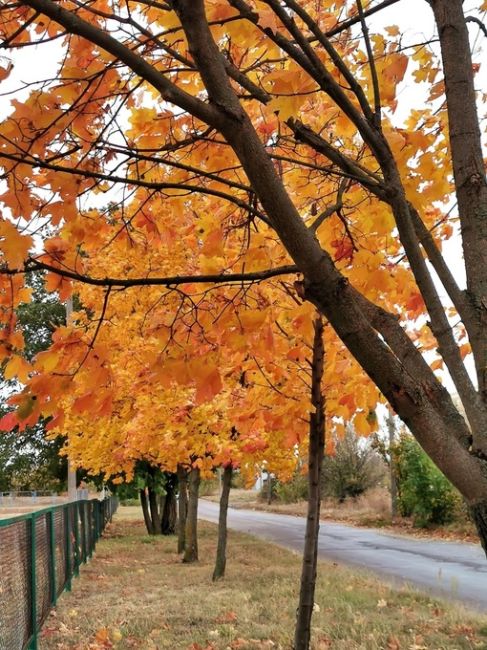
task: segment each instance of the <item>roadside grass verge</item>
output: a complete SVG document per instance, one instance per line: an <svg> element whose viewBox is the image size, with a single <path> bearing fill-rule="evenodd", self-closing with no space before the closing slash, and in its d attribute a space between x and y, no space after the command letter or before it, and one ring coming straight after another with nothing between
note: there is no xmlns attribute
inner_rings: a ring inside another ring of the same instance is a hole
<svg viewBox="0 0 487 650"><path fill-rule="evenodd" d="M248 536L230 531L226 579L215 583L211 582L216 539L216 525L200 522L200 562L194 565L183 565L175 551L175 537L147 537L137 507L122 508L98 545L93 559L82 568L80 578L73 581L73 591L62 595L57 609L45 623L40 642L40 650L91 650L139 648L143 650L234 650L291 649L301 560L296 554ZM457 604L451 605L407 588L394 589L365 573L350 570L331 563L320 562L316 599L317 610L313 618L313 650L337 649L398 650L487 649L487 617L467 611Z"/></svg>
<svg viewBox="0 0 487 650"><path fill-rule="evenodd" d="M324 521L328 520L337 521L360 527L380 528L398 534L424 538L433 538L478 543L478 536L473 523L466 518L447 524L421 528L415 527L411 518L405 518L398 516L392 519L390 512L390 497L388 491L383 488L373 488L355 499L350 498L341 503L337 499L327 498L322 499L320 519ZM230 493L230 506L237 509L242 508L305 517L307 512L307 501L284 503L276 500L269 504L256 491L241 489L232 489ZM219 499L218 494L211 494L203 497L207 500L218 503Z"/></svg>

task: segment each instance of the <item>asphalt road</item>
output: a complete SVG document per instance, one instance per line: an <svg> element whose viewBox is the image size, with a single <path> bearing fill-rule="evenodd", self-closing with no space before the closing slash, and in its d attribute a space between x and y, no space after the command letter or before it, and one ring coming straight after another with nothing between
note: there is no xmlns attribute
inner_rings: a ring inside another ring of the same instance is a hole
<svg viewBox="0 0 487 650"><path fill-rule="evenodd" d="M422 590L463 602L487 613L487 560L480 546L466 543L426 540L388 534L370 528L357 528L342 524L325 521L321 523L319 541L319 558L364 568L375 572L397 584L407 583ZM228 508L228 528L254 535L288 548L301 551L303 546L305 525L305 518L249 510ZM200 499L199 506L199 518L214 522L218 522L218 504Z"/></svg>

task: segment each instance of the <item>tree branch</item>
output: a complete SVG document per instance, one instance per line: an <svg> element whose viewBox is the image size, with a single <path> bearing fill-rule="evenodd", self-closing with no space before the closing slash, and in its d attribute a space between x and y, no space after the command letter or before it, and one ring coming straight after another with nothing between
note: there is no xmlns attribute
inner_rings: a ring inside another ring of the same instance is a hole
<svg viewBox="0 0 487 650"><path fill-rule="evenodd" d="M97 45L125 64L134 72L160 92L164 99L197 117L217 129L221 121L218 112L210 105L182 90L170 81L152 65L122 42L118 41L107 32L86 21L75 13L65 9L51 0L22 0L22 3L45 15L63 27L70 33L78 35Z"/></svg>
<svg viewBox="0 0 487 650"><path fill-rule="evenodd" d="M18 269L0 268L0 275L16 275L32 271L41 270L52 272L62 277L85 284L110 288L127 288L141 286L160 286L173 287L185 284L222 284L245 283L257 283L275 277L299 273L299 269L294 265L289 265L253 272L231 273L196 275L180 275L164 277L118 278L109 277L96 278L65 269L34 258L29 258L26 262L24 268Z"/></svg>

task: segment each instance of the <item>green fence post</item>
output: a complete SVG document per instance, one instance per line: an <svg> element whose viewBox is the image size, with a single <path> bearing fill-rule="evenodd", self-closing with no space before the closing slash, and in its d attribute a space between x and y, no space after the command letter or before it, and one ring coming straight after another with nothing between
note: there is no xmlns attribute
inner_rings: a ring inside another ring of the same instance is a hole
<svg viewBox="0 0 487 650"><path fill-rule="evenodd" d="M71 514L72 508L69 502L63 510L65 534L65 566L66 576L65 585L67 590L71 591L72 564L71 559L72 551L71 528Z"/></svg>
<svg viewBox="0 0 487 650"><path fill-rule="evenodd" d="M82 502L78 502L81 506L81 524L82 546L82 560L85 564L87 561L87 556L86 533L86 502L84 501Z"/></svg>
<svg viewBox="0 0 487 650"><path fill-rule="evenodd" d="M74 563L74 574L79 576L79 568L81 563L80 552L80 542L79 519L79 501L73 502L74 518L74 528L75 542L74 557L73 555Z"/></svg>
<svg viewBox="0 0 487 650"><path fill-rule="evenodd" d="M87 502L87 506L88 534L88 554L89 558L92 558L94 543L94 526L93 519L94 521L93 512L93 505L91 500Z"/></svg>
<svg viewBox="0 0 487 650"><path fill-rule="evenodd" d="M47 515L47 521L49 528L49 545L50 555L49 553L50 564L49 568L51 588L51 604L56 606L57 598L56 569L56 550L55 525L54 512L51 510Z"/></svg>
<svg viewBox="0 0 487 650"><path fill-rule="evenodd" d="M96 501L95 504L94 512L95 518L95 545L96 543L100 537L100 501Z"/></svg>
<svg viewBox="0 0 487 650"><path fill-rule="evenodd" d="M38 645L37 626L37 596L36 563L36 513L32 513L30 518L31 534L31 581L31 622L32 634L29 646L29 650L37 650Z"/></svg>

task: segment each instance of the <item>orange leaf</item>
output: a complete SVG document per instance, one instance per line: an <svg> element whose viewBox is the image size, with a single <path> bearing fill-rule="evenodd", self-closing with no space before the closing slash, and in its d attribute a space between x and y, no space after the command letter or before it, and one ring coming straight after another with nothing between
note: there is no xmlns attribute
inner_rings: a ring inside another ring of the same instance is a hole
<svg viewBox="0 0 487 650"><path fill-rule="evenodd" d="M11 411L5 415L0 419L0 431L8 432L13 430L17 426L18 422L17 416L15 411Z"/></svg>
<svg viewBox="0 0 487 650"><path fill-rule="evenodd" d="M20 382L26 383L28 379L29 373L32 369L31 365L23 358L17 355L13 355L8 362L4 370L4 376L7 381L16 377L17 377Z"/></svg>
<svg viewBox="0 0 487 650"><path fill-rule="evenodd" d="M202 402L209 401L222 390L223 386L218 368L212 368L207 374L198 376L195 377L196 387L196 394L195 398L196 404L201 404Z"/></svg>

